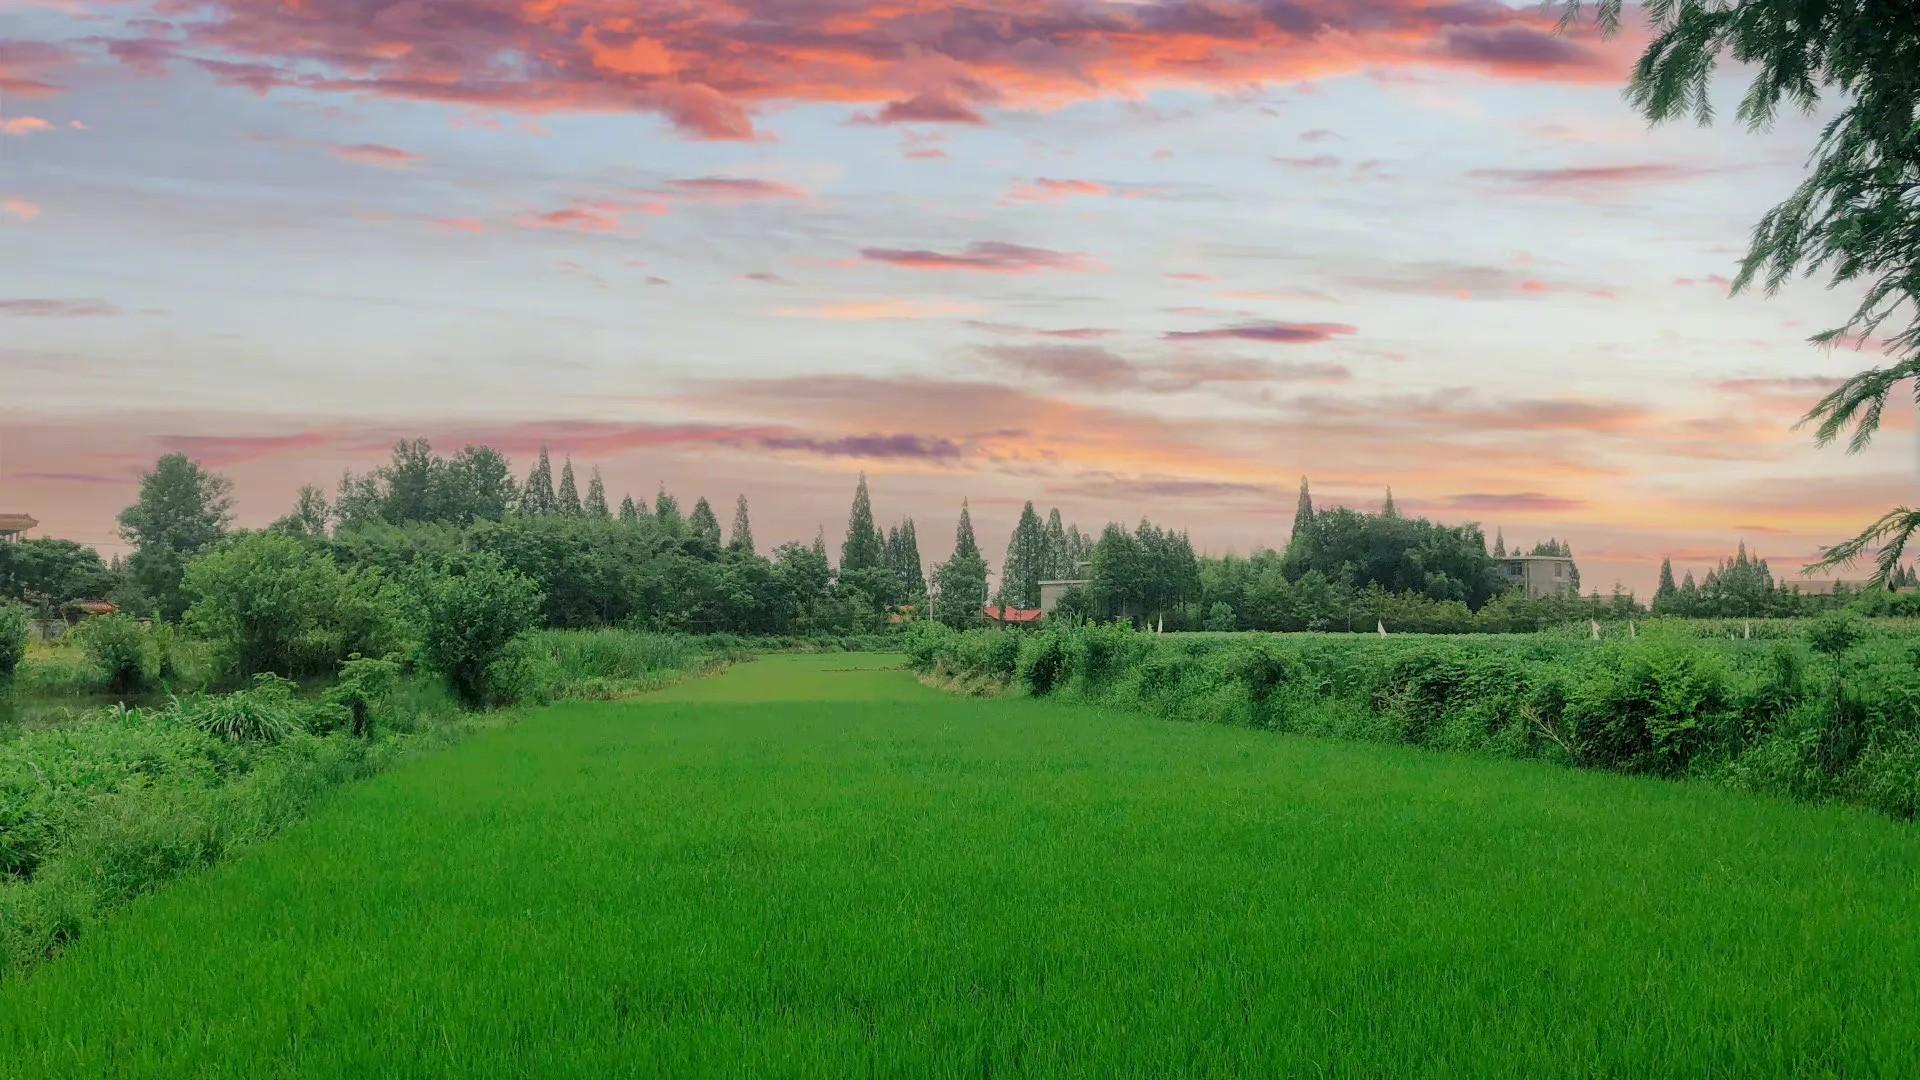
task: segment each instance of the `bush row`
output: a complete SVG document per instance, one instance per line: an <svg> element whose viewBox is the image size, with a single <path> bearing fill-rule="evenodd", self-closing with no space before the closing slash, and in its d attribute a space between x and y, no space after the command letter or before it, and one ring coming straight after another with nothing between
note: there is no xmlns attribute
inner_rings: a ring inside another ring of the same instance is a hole
<svg viewBox="0 0 1920 1080"><path fill-rule="evenodd" d="M1856 624L1840 618L1812 624L1801 638L1766 641L1656 635L1598 642L1546 637L1379 638L1365 635L1153 635L1111 625L1059 627L1029 633L916 628L907 645L916 669L963 687L994 686L1141 708L1161 716L1528 758L1666 777L1699 777L1745 789L1811 800L1843 800L1911 820L1920 808L1920 639L1868 635Z"/></svg>

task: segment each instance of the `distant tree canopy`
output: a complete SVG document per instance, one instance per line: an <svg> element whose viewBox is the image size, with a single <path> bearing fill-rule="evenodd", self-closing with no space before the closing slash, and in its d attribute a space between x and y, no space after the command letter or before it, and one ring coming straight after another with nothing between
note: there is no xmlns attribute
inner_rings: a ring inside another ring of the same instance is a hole
<svg viewBox="0 0 1920 1080"><path fill-rule="evenodd" d="M67 539L33 538L11 543L0 543L0 600L18 600L33 608L41 617L54 617L67 604L78 600L106 598L118 589L118 575L109 568L95 549Z"/></svg>
<svg viewBox="0 0 1920 1080"><path fill-rule="evenodd" d="M330 515L318 491L303 491L293 513L282 521L299 522L302 531L312 532L314 522L330 519L342 528L355 528L378 523L401 525L429 522L462 526L480 520L499 520L515 507L517 496L506 459L494 448L468 445L450 459L435 454L428 440L419 438L397 443L387 464L363 475L343 474ZM555 512L550 483L541 488L542 479L551 475L544 457L529 478L527 492L540 513Z"/></svg>
<svg viewBox="0 0 1920 1080"><path fill-rule="evenodd" d="M120 521L136 552L125 566L104 564L93 549L65 540L32 539L0 546L0 601L23 602L50 615L74 599L110 598L135 611L176 619L198 602L197 625L223 627L222 638L248 644L231 663L314 671L389 634L370 620L387 588L426 572L479 560L529 582L544 625L759 634L870 632L920 616L968 626L981 622L992 576L965 499L958 510L952 555L927 573L912 518L881 528L864 476L855 484L841 566L831 564L824 535L757 553L745 496L737 498L728 536L704 495L683 518L676 498L661 488L653 506L624 497L618 514L604 513L605 484L595 467L578 513L562 513L545 452L516 492L506 458L482 446L442 459L423 438L399 442L388 463L360 477L349 474L334 505L312 486L302 487L290 512L259 533L233 532L229 482L177 454L160 459ZM1376 621L1394 631L1527 631L1575 619L1618 618L1644 612L1629 594L1531 598L1507 588L1477 525L1448 526L1395 514L1315 508L1303 497L1289 546L1242 556L1197 556L1187 534L1143 520L1132 528L1109 523L1094 540L1052 508L1045 516L1026 503L1009 536L997 600L1013 607L1039 607L1041 581L1082 581L1061 596L1054 618L1124 619L1168 630L1368 630ZM1781 582L1743 547L1698 581L1663 564L1653 612L1680 615L1786 615L1811 613L1843 602L1872 613L1899 614L1920 605L1884 591L1814 597ZM304 621L266 619L308 589L334 597ZM1570 545L1554 537L1531 545L1533 554L1572 557ZM1919 586L1914 570L1901 566L1891 580Z"/></svg>
<svg viewBox="0 0 1920 1080"><path fill-rule="evenodd" d="M1184 628L1180 609L1201 597L1200 567L1186 534L1162 529L1143 519L1132 532L1116 524L1108 524L1091 550L1091 576L1084 599L1097 617L1126 617L1153 626L1163 626L1169 613L1175 614L1174 627Z"/></svg>
<svg viewBox="0 0 1920 1080"><path fill-rule="evenodd" d="M1484 535L1477 524L1449 526L1390 513L1370 514L1343 508L1319 510L1286 548L1282 564L1289 581L1298 581L1314 572L1326 580L1362 589L1377 586L1389 593L1414 593L1438 601L1459 601L1476 610L1507 587L1488 552Z"/></svg>

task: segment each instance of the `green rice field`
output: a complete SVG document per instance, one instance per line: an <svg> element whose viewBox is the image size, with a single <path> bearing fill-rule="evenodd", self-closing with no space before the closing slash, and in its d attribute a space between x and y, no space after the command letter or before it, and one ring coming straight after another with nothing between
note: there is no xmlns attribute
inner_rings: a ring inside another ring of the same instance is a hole
<svg viewBox="0 0 1920 1080"><path fill-rule="evenodd" d="M1857 809L1789 804L1697 785L1194 723L1042 699L952 697L921 685L890 656L827 654L766 658L628 701L560 704L335 793L307 820L239 858L143 897L30 976L0 987L0 1076L26 1077L1233 1076L1910 1075L1920 1037L1920 839L1912 828Z"/></svg>

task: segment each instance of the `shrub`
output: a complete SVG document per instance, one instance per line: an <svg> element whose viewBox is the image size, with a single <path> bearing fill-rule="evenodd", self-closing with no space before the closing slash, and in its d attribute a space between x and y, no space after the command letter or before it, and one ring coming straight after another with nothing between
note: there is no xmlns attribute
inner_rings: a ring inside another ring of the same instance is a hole
<svg viewBox="0 0 1920 1080"><path fill-rule="evenodd" d="M30 626L26 609L14 604L0 603L0 682L10 681L14 672L25 655L29 644Z"/></svg>
<svg viewBox="0 0 1920 1080"><path fill-rule="evenodd" d="M1579 636L1459 637L1237 634L1155 635L1116 625L1053 626L1033 635L987 630L909 635L909 654L919 670L939 669L954 685L977 691L1017 683L1030 691L1138 707L1159 715L1511 756L1532 757L1629 772L1709 778L1731 786L1809 799L1845 799L1906 817L1920 811L1920 644L1842 619L1796 623L1795 633L1748 640L1668 632L1596 643ZM1844 685L1815 677L1814 643L1846 664ZM1010 670L1006 648L1019 642Z"/></svg>
<svg viewBox="0 0 1920 1080"><path fill-rule="evenodd" d="M1069 662L1066 633L1060 629L1048 628L1025 636L1025 640L1021 642L1016 664L1016 674L1019 682L1033 695L1046 695L1062 682Z"/></svg>
<svg viewBox="0 0 1920 1080"><path fill-rule="evenodd" d="M270 673L256 675L250 688L226 694L200 696L174 702L173 711L180 722L211 736L231 742L278 742L305 728L315 713L314 708L296 701L294 683ZM320 727L329 726L323 719Z"/></svg>
<svg viewBox="0 0 1920 1080"><path fill-rule="evenodd" d="M211 643L224 669L241 677L269 671L292 677L331 673L348 655L379 655L398 648L403 620L400 598L378 570L339 568L330 553L283 534L263 533L240 538L223 549L197 557L187 567L183 588L193 599L187 614L188 626Z"/></svg>
<svg viewBox="0 0 1920 1080"><path fill-rule="evenodd" d="M117 693L135 692L151 688L159 679L162 663L158 647L150 634L137 620L125 615L115 614L91 617L81 623L73 635L89 659L103 671L107 689Z"/></svg>
<svg viewBox="0 0 1920 1080"><path fill-rule="evenodd" d="M371 737L373 730L373 716L387 711L400 681L403 670L401 664L391 659L353 656L342 664L337 682L324 693L323 701L339 710L339 718L350 733L361 738Z"/></svg>
<svg viewBox="0 0 1920 1080"><path fill-rule="evenodd" d="M455 696L469 707L511 701L515 682L510 663L495 671L496 664L507 658L508 645L518 636L537 625L544 598L531 578L507 568L496 556L477 554L443 562L439 567L416 572L413 582L423 657L430 668L446 679Z"/></svg>

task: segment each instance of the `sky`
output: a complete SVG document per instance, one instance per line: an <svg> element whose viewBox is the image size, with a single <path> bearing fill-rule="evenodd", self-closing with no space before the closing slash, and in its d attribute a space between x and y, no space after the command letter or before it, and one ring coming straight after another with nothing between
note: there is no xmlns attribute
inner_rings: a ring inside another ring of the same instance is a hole
<svg viewBox="0 0 1920 1080"><path fill-rule="evenodd" d="M1088 529L1148 516L1215 554L1283 544L1303 475L1320 504L1375 508L1390 485L1400 511L1500 530L1510 544L1569 540L1588 585L1650 592L1661 558L1700 573L1742 541L1786 572L1912 493L1916 458L1910 409L1864 455L1820 448L1792 423L1836 378L1876 362L1875 345L1825 352L1804 339L1846 317L1855 296L1809 281L1768 296L1727 294L1751 225L1801 177L1822 116L1789 115L1762 134L1732 122L1741 71L1725 72L1722 124L1646 127L1620 95L1644 34L1556 33L1553 12L1483 0L982 0L962 6L899 0L8 0L0 3L0 510L33 513L41 530L120 551L113 520L157 455L180 450L234 479L239 524L257 527L287 511L298 487L374 466L402 436L500 447L523 476L539 446L603 472L610 492L749 501L762 547L823 531L837 549L856 475L866 472L881 521L913 516L928 561L945 558L963 497L993 562L1026 499Z"/></svg>

